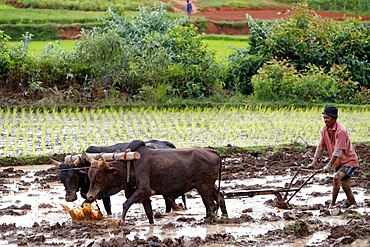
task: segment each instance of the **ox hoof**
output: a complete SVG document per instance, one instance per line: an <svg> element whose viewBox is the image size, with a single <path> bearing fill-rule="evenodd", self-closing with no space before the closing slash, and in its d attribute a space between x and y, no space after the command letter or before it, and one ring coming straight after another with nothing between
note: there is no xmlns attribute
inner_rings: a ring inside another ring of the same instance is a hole
<svg viewBox="0 0 370 247"><path fill-rule="evenodd" d="M175 211L182 211L186 210L185 206L181 203L178 205L176 205L176 204L172 206L172 210Z"/></svg>
<svg viewBox="0 0 370 247"><path fill-rule="evenodd" d="M117 221L112 221L112 225L114 225L116 227L126 226L126 223L121 221L121 220Z"/></svg>

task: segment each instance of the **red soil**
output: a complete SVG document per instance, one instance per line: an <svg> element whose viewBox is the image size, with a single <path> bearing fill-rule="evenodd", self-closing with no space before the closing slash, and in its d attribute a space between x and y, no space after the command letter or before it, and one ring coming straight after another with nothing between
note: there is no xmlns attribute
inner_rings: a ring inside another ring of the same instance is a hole
<svg viewBox="0 0 370 247"><path fill-rule="evenodd" d="M288 8L272 9L234 9L226 7L221 9L207 9L201 12L194 14L194 17L199 16L205 17L207 20L216 21L247 21L246 14L249 14L253 19L258 20L258 19L263 20L269 20L285 18L289 13ZM360 16L352 15L347 15L340 13L321 11L315 11L318 15L324 18L331 18L337 20L342 20L346 17L354 17L358 18ZM370 20L370 16L361 16L362 20Z"/></svg>

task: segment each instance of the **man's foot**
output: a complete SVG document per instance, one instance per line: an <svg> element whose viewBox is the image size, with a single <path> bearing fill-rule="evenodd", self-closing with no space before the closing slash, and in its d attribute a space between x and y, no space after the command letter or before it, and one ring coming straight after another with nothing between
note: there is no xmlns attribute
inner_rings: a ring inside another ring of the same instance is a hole
<svg viewBox="0 0 370 247"><path fill-rule="evenodd" d="M350 209L357 209L359 207L355 201L354 203L350 204L349 202L348 207Z"/></svg>

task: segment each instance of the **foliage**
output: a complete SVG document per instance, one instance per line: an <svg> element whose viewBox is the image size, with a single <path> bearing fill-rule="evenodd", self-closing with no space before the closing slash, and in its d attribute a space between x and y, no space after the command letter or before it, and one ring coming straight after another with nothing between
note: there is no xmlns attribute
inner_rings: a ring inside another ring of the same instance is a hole
<svg viewBox="0 0 370 247"><path fill-rule="evenodd" d="M327 74L323 69L313 65L311 65L305 70L298 71L295 66L284 60L279 61L274 59L264 64L259 70L257 74L252 77L252 82L254 90L254 95L256 99L269 101L284 100L288 99L297 101L301 100L313 102L326 102L345 103L353 101L352 98L358 86L346 76L345 66L334 66Z"/></svg>
<svg viewBox="0 0 370 247"><path fill-rule="evenodd" d="M298 219L295 219L294 223L290 225L284 227L284 232L289 235L290 234L292 233L297 236L305 236L306 234L307 228L307 224L304 222Z"/></svg>
<svg viewBox="0 0 370 247"><path fill-rule="evenodd" d="M173 21L166 17L164 7L160 6L154 11L149 11L145 8L140 8L140 15L129 19L110 11L112 19L102 19L106 26L83 31L80 39L77 43L76 56L84 63L91 68L89 77L91 81L101 81L105 87L118 87L121 91L140 98L145 95L142 90L168 85L168 94L185 98L190 97L198 98L212 94L214 85L218 82L219 75L221 71L216 63L213 52L209 52L206 45L202 42L202 36L198 36L195 26L183 27L184 19L180 19Z"/></svg>
<svg viewBox="0 0 370 247"><path fill-rule="evenodd" d="M237 90L245 94L252 94L251 78L264 63L272 59L281 60L288 59L290 64L300 73L312 65L323 69L324 72L329 75L332 68L339 66L345 66L349 73L340 74L339 80L344 81L351 80L359 83L360 86L369 88L370 84L369 49L370 29L358 20L350 19L340 22L320 18L315 12L307 7L307 3L292 5L291 15L284 20L273 23L265 23L259 24L250 18L250 24L251 28L250 37L250 49L240 49L230 56L226 88ZM350 95L345 97L354 97L359 88Z"/></svg>
<svg viewBox="0 0 370 247"><path fill-rule="evenodd" d="M0 30L0 73L4 73L5 72L5 68L7 67L9 51L9 45L8 41L10 40L10 37L3 32L5 31Z"/></svg>

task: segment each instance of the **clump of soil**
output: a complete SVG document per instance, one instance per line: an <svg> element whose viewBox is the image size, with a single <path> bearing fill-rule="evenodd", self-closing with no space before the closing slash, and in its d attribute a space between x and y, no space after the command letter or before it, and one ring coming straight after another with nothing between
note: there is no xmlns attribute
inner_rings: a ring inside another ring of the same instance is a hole
<svg viewBox="0 0 370 247"><path fill-rule="evenodd" d="M211 233L204 238L187 236L159 238L155 235L144 238L135 237L131 238L126 237L142 223L141 219L133 220L126 225L109 218L98 221L78 221L70 219L62 223L44 220L39 223L35 222L31 227L19 226L14 222L0 223L0 240L8 244L40 246L151 246L194 246L217 245L257 246L270 245L289 245L310 236L319 231L328 233L326 237L311 246L338 246L352 243L358 239L368 239L370 235L370 216L346 207L346 200L338 201L338 207L331 210L327 209L329 202L320 200L325 193L312 193L319 203L304 207L290 204L290 209L283 212L282 217L277 214L281 209L276 208L276 200L266 200L264 204L271 208L273 212L267 212L261 217L256 217L252 208L247 207L240 211L239 217L229 217L217 216L199 220L191 216L181 216L169 223L161 225L157 223L155 228L165 232L179 231L186 226L195 226L210 227L219 225L252 224L259 222L272 223L286 221L285 227L267 231L252 238L247 231L243 236L235 236L229 233ZM268 176L275 176L277 181L282 176L294 176L301 164L309 164L312 159L315 147L307 147L302 150L292 147L277 151L271 148L264 152L234 153L238 148L229 146L229 153L222 156L223 160L222 180L227 182L225 186L237 180L247 181L251 178L264 178ZM17 189L22 188L26 190L31 184L42 190L48 189L54 183L60 183L57 169L53 168L37 172L31 182L22 181L22 177L28 177L28 172L20 169L6 168L0 171L0 185L4 194L13 192L9 185L18 184ZM364 143L355 146L361 165L354 176L354 185L369 191L370 157L370 150ZM26 201L17 201L16 205L0 208L0 216L29 215L33 213L31 208ZM233 187L235 191L275 188L269 184L258 184L252 186L240 185ZM39 204L38 210L48 210L55 213L57 207L45 201ZM332 217L341 217L346 219L346 223L334 225L328 223L328 219ZM331 186L331 179L320 180L313 178L314 183ZM366 199L358 204L368 212L369 210L370 200ZM303 183L298 179L294 186L299 186ZM315 217L311 211L317 210L319 216ZM63 239L64 243L53 242L57 239ZM300 171L309 175L312 171ZM58 212L60 217L67 217ZM157 214L158 218L165 216ZM60 195L62 201L64 195ZM170 215L164 217L175 217Z"/></svg>

